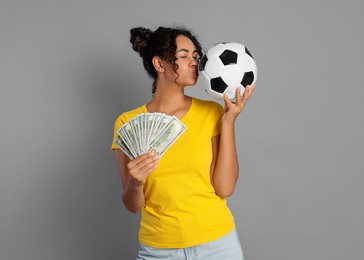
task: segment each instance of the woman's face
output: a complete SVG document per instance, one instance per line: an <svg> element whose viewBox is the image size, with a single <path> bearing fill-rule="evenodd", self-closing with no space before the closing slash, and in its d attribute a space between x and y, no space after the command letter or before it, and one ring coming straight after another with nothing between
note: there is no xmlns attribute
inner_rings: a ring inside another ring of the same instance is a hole
<svg viewBox="0 0 364 260"><path fill-rule="evenodd" d="M198 76L198 61L199 55L197 50L195 46L191 40L187 37L183 35L179 35L176 39L176 56L177 60L175 62L178 67L176 73L173 70L173 65L170 66L171 70L170 73L173 73L175 79L178 85L183 86L192 86L196 84Z"/></svg>

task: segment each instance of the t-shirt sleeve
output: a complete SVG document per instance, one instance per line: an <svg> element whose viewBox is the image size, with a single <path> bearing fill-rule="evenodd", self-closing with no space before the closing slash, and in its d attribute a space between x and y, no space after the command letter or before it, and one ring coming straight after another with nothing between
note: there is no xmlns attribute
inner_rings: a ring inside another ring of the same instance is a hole
<svg viewBox="0 0 364 260"><path fill-rule="evenodd" d="M214 103L214 109L212 114L213 116L213 124L214 126L212 136L213 137L217 135L221 134L221 120L222 116L224 113L224 108L219 104L215 102Z"/></svg>
<svg viewBox="0 0 364 260"><path fill-rule="evenodd" d="M112 150L119 149L120 149L118 145L115 142L116 139L118 135L118 131L121 127L126 121L125 115L123 114L122 113L115 121L114 130L112 142L111 148Z"/></svg>

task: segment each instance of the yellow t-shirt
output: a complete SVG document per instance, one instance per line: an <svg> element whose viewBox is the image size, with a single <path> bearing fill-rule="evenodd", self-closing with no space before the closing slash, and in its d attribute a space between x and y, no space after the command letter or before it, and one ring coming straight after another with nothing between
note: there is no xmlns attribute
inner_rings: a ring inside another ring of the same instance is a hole
<svg viewBox="0 0 364 260"><path fill-rule="evenodd" d="M221 237L233 230L235 226L233 215L227 206L226 199L219 198L210 182L210 169L212 158L212 137L220 134L221 128L220 123L221 117L224 111L221 105L215 102L193 98L191 107L181 120L188 128L165 153L161 159L157 169L148 176L144 186L145 204L142 209L142 216L140 225L139 238L141 243L158 248L184 248L212 241ZM132 118L142 113L148 113L146 104L136 109L125 113L118 117L115 123L114 140L117 135L117 130ZM120 149L113 141L111 149Z"/></svg>

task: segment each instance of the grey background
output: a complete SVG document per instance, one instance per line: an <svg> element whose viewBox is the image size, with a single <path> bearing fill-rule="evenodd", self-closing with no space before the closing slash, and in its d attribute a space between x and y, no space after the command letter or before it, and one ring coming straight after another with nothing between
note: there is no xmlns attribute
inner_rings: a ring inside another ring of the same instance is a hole
<svg viewBox="0 0 364 260"><path fill-rule="evenodd" d="M364 156L363 85L363 4L359 1L200 1L95 1L28 1L0 0L0 7L0 153L0 260L87 259L134 259L137 248L137 231L140 216L129 213L120 202L121 186L113 154L110 150L114 120L122 112L143 104L150 99L151 82L144 71L139 56L132 51L129 41L129 29L135 25L155 29L160 25L183 25L195 31L205 49L217 42L232 41L244 43L256 58L259 72L257 89L236 126L241 173L235 193L228 203L235 215L238 230L247 260L363 259L363 160ZM188 89L188 94L207 99L211 98L198 86Z"/></svg>

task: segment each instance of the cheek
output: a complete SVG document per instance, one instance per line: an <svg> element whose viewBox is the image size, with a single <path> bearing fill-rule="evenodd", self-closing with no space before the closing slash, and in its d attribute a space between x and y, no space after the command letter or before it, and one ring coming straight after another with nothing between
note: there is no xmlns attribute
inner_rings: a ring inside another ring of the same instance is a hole
<svg viewBox="0 0 364 260"><path fill-rule="evenodd" d="M181 63L183 64L178 64L178 67L176 71L178 74L182 74L186 71L188 70L188 65L186 64Z"/></svg>
<svg viewBox="0 0 364 260"><path fill-rule="evenodd" d="M168 67L165 72L165 75L169 78L176 78L177 75L175 71L174 71L172 66L170 67Z"/></svg>

